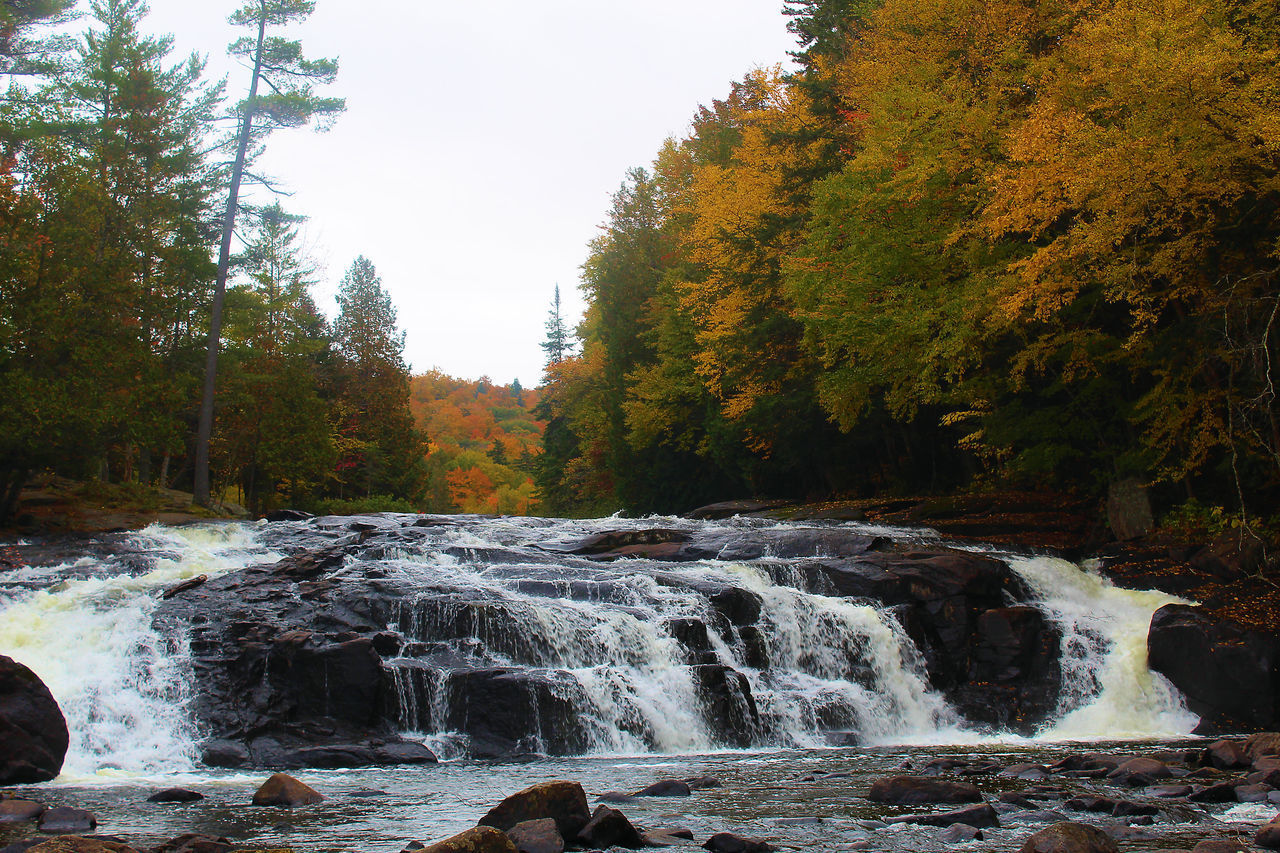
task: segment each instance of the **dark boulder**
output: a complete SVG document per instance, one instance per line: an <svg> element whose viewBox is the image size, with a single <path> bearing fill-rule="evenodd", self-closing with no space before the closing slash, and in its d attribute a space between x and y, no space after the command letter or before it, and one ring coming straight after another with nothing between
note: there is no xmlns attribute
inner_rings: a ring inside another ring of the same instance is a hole
<svg viewBox="0 0 1280 853"><path fill-rule="evenodd" d="M24 822L38 819L45 809L43 803L21 799L2 799L0 803L0 824Z"/></svg>
<svg viewBox="0 0 1280 853"><path fill-rule="evenodd" d="M727 666L716 664L690 667L704 715L712 735L718 743L745 748L753 744L760 729L759 712L746 676Z"/></svg>
<svg viewBox="0 0 1280 853"><path fill-rule="evenodd" d="M1204 749L1200 757L1201 763L1220 769L1232 769L1251 766L1252 760L1243 744L1235 741L1225 740L1218 740Z"/></svg>
<svg viewBox="0 0 1280 853"><path fill-rule="evenodd" d="M634 797L687 797L691 795L691 788L687 783L677 780L662 780L635 792Z"/></svg>
<svg viewBox="0 0 1280 853"><path fill-rule="evenodd" d="M525 821L517 824L505 832L519 853L563 853L566 845L553 818L543 818L538 820Z"/></svg>
<svg viewBox="0 0 1280 853"><path fill-rule="evenodd" d="M579 783L568 781L552 781L535 785L507 797L494 807L479 821L480 825L491 827L504 831L526 821L550 818L554 820L563 838L573 840L592 817L585 792Z"/></svg>
<svg viewBox="0 0 1280 853"><path fill-rule="evenodd" d="M912 776L896 776L878 779L872 784L868 797L871 801L903 805L914 805L934 803L979 803L983 801L980 791L973 785L932 778Z"/></svg>
<svg viewBox="0 0 1280 853"><path fill-rule="evenodd" d="M96 816L86 810L64 806L46 809L40 816L38 826L40 832L74 834L90 832L98 826Z"/></svg>
<svg viewBox="0 0 1280 853"><path fill-rule="evenodd" d="M1135 787L1148 785L1157 780L1172 778L1173 774L1168 765L1155 759L1144 757L1137 757L1124 762L1108 773L1106 777L1114 782Z"/></svg>
<svg viewBox="0 0 1280 853"><path fill-rule="evenodd" d="M984 834L979 828L961 823L957 823L949 826L938 835L938 841L950 844L960 844L967 843L977 840L984 840Z"/></svg>
<svg viewBox="0 0 1280 853"><path fill-rule="evenodd" d="M1271 849L1280 849L1280 814L1269 822L1260 827L1255 834L1255 841L1259 846Z"/></svg>
<svg viewBox="0 0 1280 853"><path fill-rule="evenodd" d="M59 707L46 686L30 669L6 656L0 655L0 785L30 784L52 780L59 774L69 743L69 736L65 720Z"/></svg>
<svg viewBox="0 0 1280 853"><path fill-rule="evenodd" d="M255 793L251 803L256 806L275 806L296 807L316 804L323 801L324 797L316 791L293 777L283 773L277 773L269 777Z"/></svg>
<svg viewBox="0 0 1280 853"><path fill-rule="evenodd" d="M946 827L956 824L963 824L978 828L999 827L1000 823L997 813L993 807L987 804L983 804L962 809L940 813L904 815L888 819L888 823L908 823L942 827Z"/></svg>
<svg viewBox="0 0 1280 853"><path fill-rule="evenodd" d="M518 853L516 846L504 832L482 825L465 831L449 838L418 848L419 853Z"/></svg>
<svg viewBox="0 0 1280 853"><path fill-rule="evenodd" d="M1275 634L1251 630L1221 615L1211 615L1196 607L1172 603L1157 610L1153 616L1148 636L1149 666L1164 675L1184 694L1189 709L1203 719L1199 731L1255 731L1275 728L1280 722L1280 638Z"/></svg>
<svg viewBox="0 0 1280 853"><path fill-rule="evenodd" d="M1064 822L1049 826L1035 833L1026 840L1020 849L1020 853L1118 853L1119 849L1115 841L1103 831L1090 825L1072 822Z"/></svg>
<svg viewBox="0 0 1280 853"><path fill-rule="evenodd" d="M587 846L600 849L612 847L623 847L637 850L645 845L639 833L621 811L602 805L596 808L587 824L579 832L577 838Z"/></svg>
<svg viewBox="0 0 1280 853"><path fill-rule="evenodd" d="M226 837L195 833L187 833L169 840L150 849L147 853L229 853L235 848Z"/></svg>
<svg viewBox="0 0 1280 853"><path fill-rule="evenodd" d="M148 802L157 803L184 803L198 801L204 799L204 795L197 792L186 789L178 788L170 788L159 791L148 797Z"/></svg>
<svg viewBox="0 0 1280 853"><path fill-rule="evenodd" d="M772 853L776 848L761 839L740 836L729 832L721 832L713 835L701 846L705 849L717 853Z"/></svg>
<svg viewBox="0 0 1280 853"><path fill-rule="evenodd" d="M62 837L43 841L27 848L28 851L36 851L36 853L140 853L137 849L117 840L97 837L83 837L75 835L67 835Z"/></svg>
<svg viewBox="0 0 1280 853"><path fill-rule="evenodd" d="M711 504L697 508L686 513L685 517L696 520L721 520L737 515L758 514L769 510L788 506L791 502L785 501L734 500Z"/></svg>
<svg viewBox="0 0 1280 853"><path fill-rule="evenodd" d="M521 753L575 754L584 751L591 741L576 709L588 705L578 683L569 674L559 678L550 672L510 668L487 668L453 672L449 680L448 727L468 735L472 757L499 758Z"/></svg>

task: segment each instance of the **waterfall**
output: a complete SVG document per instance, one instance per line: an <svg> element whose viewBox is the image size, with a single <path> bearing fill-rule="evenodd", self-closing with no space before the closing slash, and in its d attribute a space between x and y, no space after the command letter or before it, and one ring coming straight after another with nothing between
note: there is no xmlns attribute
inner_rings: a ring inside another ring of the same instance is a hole
<svg viewBox="0 0 1280 853"><path fill-rule="evenodd" d="M743 549L740 541L796 528L738 520L702 523L675 519L568 521L382 516L368 522L380 532L353 546L329 580L355 584L344 606L361 606L398 641L382 660L393 725L425 740L444 757L464 755L487 736L504 737L502 715L518 705L530 727L512 736L518 749L570 753L687 753L718 749L972 740L960 716L930 683L924 658L891 610L873 601L841 597L814 586L812 564L826 557L778 558L767 548ZM185 634L164 635L152 625L162 590L180 580L274 562L289 552L331 542L347 533L347 520L330 518L289 525L237 524L147 528L116 554L0 573L0 651L28 665L44 680L67 715L73 742L63 772L75 779L118 768L131 772L172 772L196 765L195 733L188 713L193 668ZM1173 687L1145 667L1145 638L1152 611L1174 598L1159 593L1124 591L1062 559L1001 556L1034 593L1034 603L1062 635L1060 707L1038 736L1050 740L1184 735L1196 724ZM725 554L678 563L639 559L602 562L557 553L559 545L602 530L659 526L711 538L738 537ZM901 537L903 532L844 525L841 529ZM496 716L491 732L476 715Z"/></svg>
<svg viewBox="0 0 1280 853"><path fill-rule="evenodd" d="M71 740L63 769L64 777L81 778L118 769L142 772L176 771L195 765L193 729L185 707L192 688L185 636L161 636L151 625L159 590L203 573L213 575L277 556L253 544L253 528L242 525L202 525L178 528L151 527L130 538L130 561L83 557L71 563L35 569L23 568L0 574L0 652L30 667L47 685L67 719ZM33 591L14 586L14 581L57 577L61 572L67 579Z"/></svg>
<svg viewBox="0 0 1280 853"><path fill-rule="evenodd" d="M1043 612L1062 630L1062 659L1063 689L1057 718L1039 734L1048 740L1077 740L1103 737L1120 739L1182 736L1193 730L1199 719L1187 710L1178 691L1161 675L1147 668L1147 632L1153 613L1163 605L1185 601L1159 591L1137 591L1118 588L1104 578L1061 559L1050 557L1007 557L1010 566L1034 589Z"/></svg>

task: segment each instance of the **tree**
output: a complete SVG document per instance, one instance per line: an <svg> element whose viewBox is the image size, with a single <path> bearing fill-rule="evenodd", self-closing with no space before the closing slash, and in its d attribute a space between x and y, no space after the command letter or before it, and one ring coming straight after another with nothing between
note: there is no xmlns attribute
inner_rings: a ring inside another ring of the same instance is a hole
<svg viewBox="0 0 1280 853"><path fill-rule="evenodd" d="M366 495L383 494L415 500L423 489L426 442L414 426L409 406L409 372L403 358L404 333L398 330L396 311L372 263L361 255L353 262L339 286L337 300L339 311L333 330L335 348L341 363L337 405L342 467L348 482Z"/></svg>
<svg viewBox="0 0 1280 853"><path fill-rule="evenodd" d="M547 366L557 365L564 360L569 350L569 336L562 317L560 293L558 283L555 288L553 301L545 324L546 338L540 345L547 354Z"/></svg>
<svg viewBox="0 0 1280 853"><path fill-rule="evenodd" d="M196 447L194 499L200 505L209 504L209 443L212 431L217 364L224 300L240 189L251 144L278 128L304 126L314 119L331 120L346 107L343 99L319 97L314 90L317 85L332 83L337 73L336 59L308 60L302 56L300 42L267 35L268 29L304 20L314 11L314 0L251 0L228 18L233 25L257 28L256 37L244 37L232 43L228 52L249 62L252 69L247 98L239 104L240 123L221 238L216 282L211 309L205 375ZM262 85L271 91L259 94Z"/></svg>
<svg viewBox="0 0 1280 853"><path fill-rule="evenodd" d="M55 35L37 39L30 34L37 26L54 26L65 23L73 17L76 0L5 0L0 6L0 74L11 77L49 74L56 68L59 55L69 48L71 39L64 35Z"/></svg>

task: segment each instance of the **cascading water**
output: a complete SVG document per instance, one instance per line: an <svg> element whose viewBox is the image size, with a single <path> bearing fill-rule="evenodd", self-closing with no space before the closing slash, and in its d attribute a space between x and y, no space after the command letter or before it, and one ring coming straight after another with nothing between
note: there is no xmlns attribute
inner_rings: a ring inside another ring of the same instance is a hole
<svg viewBox="0 0 1280 853"><path fill-rule="evenodd" d="M183 770L195 764L194 732L186 707L192 688L185 635L162 636L152 625L152 615L162 589L203 573L213 575L277 556L254 544L254 530L242 525L198 525L179 528L150 527L128 539L121 553L99 559L84 556L72 562L0 573L0 652L30 666L48 686L66 716L71 739L63 774L76 779L115 769L146 772Z"/></svg>
<svg viewBox="0 0 1280 853"><path fill-rule="evenodd" d="M563 522L543 520L380 516L363 522L376 532L327 573L326 584L374 578L386 601L369 603L356 591L345 606L364 607L397 638L396 649L381 660L395 704L388 712L399 728L419 734L447 757L476 747L477 696L527 702L534 723L513 748L568 753L686 753L720 748L972 740L976 736L930 681L925 659L893 611L876 602L813 588L814 566L831 562L830 555L779 556L772 547L744 548L740 542L795 531L798 527L743 520L708 523L663 519ZM345 518L301 523L150 528L129 542L130 560L92 559L0 574L0 651L29 665L45 680L67 714L74 741L65 771L84 776L109 765L141 772L183 769L197 758L188 711L192 674L185 631L166 633L153 625L159 592L179 580L261 564L351 535ZM1040 736L1053 739L1185 735L1195 723L1171 687L1145 667L1145 633L1152 612L1170 597L1122 591L1062 560L1001 556L1029 586L1041 611L1062 633L1060 709ZM660 526L688 535L737 543L683 562L628 559L602 562L559 552L560 545L600 531ZM837 530L903 539L905 532L844 525Z"/></svg>
<svg viewBox="0 0 1280 853"><path fill-rule="evenodd" d="M1162 606L1183 600L1161 592L1125 590L1062 559L1050 557L1006 557L1010 565L1036 592L1041 608L1062 629L1062 659L1063 689L1056 719L1039 734L1050 740L1079 740L1102 737L1115 738L1175 737L1192 731L1199 719L1187 710L1177 690L1163 676L1147 668L1147 631L1153 613Z"/></svg>

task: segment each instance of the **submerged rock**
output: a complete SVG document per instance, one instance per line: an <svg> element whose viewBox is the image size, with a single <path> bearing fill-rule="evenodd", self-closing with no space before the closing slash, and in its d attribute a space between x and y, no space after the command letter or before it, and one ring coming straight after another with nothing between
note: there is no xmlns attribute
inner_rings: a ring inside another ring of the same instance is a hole
<svg viewBox="0 0 1280 853"><path fill-rule="evenodd" d="M252 804L258 806L277 806L294 807L317 804L325 799L320 793L293 777L283 773L275 773L254 794Z"/></svg>
<svg viewBox="0 0 1280 853"><path fill-rule="evenodd" d="M933 803L977 803L983 800L979 790L972 785L933 778L910 776L895 776L878 779L872 784L868 797L871 801L905 805L913 805Z"/></svg>
<svg viewBox="0 0 1280 853"><path fill-rule="evenodd" d="M39 817L39 832L75 834L89 832L95 829L98 824L96 816L89 811L72 807L64 806L46 809Z"/></svg>

